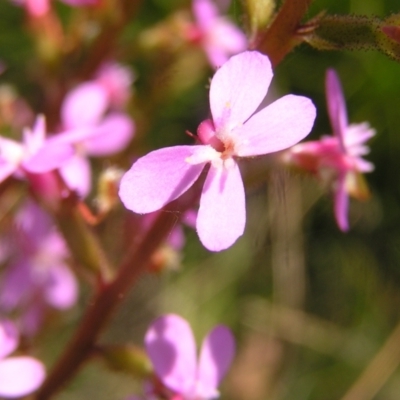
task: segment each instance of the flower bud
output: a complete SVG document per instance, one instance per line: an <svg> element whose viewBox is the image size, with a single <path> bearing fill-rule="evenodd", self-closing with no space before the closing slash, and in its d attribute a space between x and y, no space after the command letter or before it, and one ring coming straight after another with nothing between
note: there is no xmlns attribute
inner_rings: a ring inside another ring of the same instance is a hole
<svg viewBox="0 0 400 400"><path fill-rule="evenodd" d="M275 0L245 0L245 8L246 8L249 21L249 26L251 34L253 35L261 29L265 29L269 24L272 18L275 7Z"/></svg>
<svg viewBox="0 0 400 400"><path fill-rule="evenodd" d="M152 374L152 368L150 360L144 351L140 348L133 345L112 345L101 347L100 352L109 367L115 370L129 373L140 379L149 378Z"/></svg>
<svg viewBox="0 0 400 400"><path fill-rule="evenodd" d="M113 167L109 167L101 173L98 182L98 193L95 201L100 215L106 214L114 207L117 202L118 198L118 190L119 182L123 173L123 170Z"/></svg>

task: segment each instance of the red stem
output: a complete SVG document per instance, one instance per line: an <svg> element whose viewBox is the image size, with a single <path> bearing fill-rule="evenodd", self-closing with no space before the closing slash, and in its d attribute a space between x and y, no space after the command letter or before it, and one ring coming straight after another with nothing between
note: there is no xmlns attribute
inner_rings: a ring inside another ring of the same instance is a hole
<svg viewBox="0 0 400 400"><path fill-rule="evenodd" d="M120 267L118 275L114 281L104 286L98 291L86 312L74 336L55 366L36 395L36 400L47 400L58 391L77 373L78 369L90 355L101 331L106 325L113 313L128 291L145 271L149 263L151 256L168 234L176 223L176 214L171 212L161 212L159 217L142 241L127 257Z"/></svg>
<svg viewBox="0 0 400 400"><path fill-rule="evenodd" d="M278 12L275 18L267 30L260 33L254 42L250 47L258 50L266 54L270 57L273 66L276 66L301 40L296 34L296 30L299 28L301 20L311 4L312 0L286 0Z"/></svg>

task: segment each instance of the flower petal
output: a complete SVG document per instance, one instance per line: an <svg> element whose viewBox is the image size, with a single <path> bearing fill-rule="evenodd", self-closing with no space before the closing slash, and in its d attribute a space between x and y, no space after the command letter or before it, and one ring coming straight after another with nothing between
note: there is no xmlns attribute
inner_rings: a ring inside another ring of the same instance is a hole
<svg viewBox="0 0 400 400"><path fill-rule="evenodd" d="M129 99L131 90L131 86L136 77L132 70L127 66L119 64L117 62L109 61L102 64L97 71L95 79L100 84L107 90L110 104L118 109L124 107Z"/></svg>
<svg viewBox="0 0 400 400"><path fill-rule="evenodd" d="M375 167L374 164L360 157L358 157L354 159L354 163L358 171L364 173L371 172L373 171Z"/></svg>
<svg viewBox="0 0 400 400"><path fill-rule="evenodd" d="M13 140L2 137L0 137L0 151L1 159L6 161L16 166L14 167L16 168L22 160L24 156L25 150L23 146L19 143Z"/></svg>
<svg viewBox="0 0 400 400"><path fill-rule="evenodd" d="M210 92L210 106L216 130L228 122L233 126L242 124L253 114L265 96L273 76L271 64L268 57L256 51L246 51L230 58L215 74L211 81Z"/></svg>
<svg viewBox="0 0 400 400"><path fill-rule="evenodd" d="M334 194L334 210L336 221L340 230L344 231L344 232L349 230L348 215L349 197L346 188L346 173L342 173L339 177L335 183Z"/></svg>
<svg viewBox="0 0 400 400"><path fill-rule="evenodd" d="M235 149L236 154L243 157L261 155L285 149L292 146L301 140L311 131L316 115L316 110L311 100L305 97L292 95L286 95L263 109L248 120L242 127L237 129L238 140Z"/></svg>
<svg viewBox="0 0 400 400"><path fill-rule="evenodd" d="M71 129L81 127L94 125L98 122L108 105L108 99L106 91L101 85L94 82L87 82L78 86L67 94L62 105L61 111L61 115L64 126L67 129Z"/></svg>
<svg viewBox="0 0 400 400"><path fill-rule="evenodd" d="M20 397L30 393L37 389L42 383L45 377L45 370L42 363L30 357L13 357L0 361L0 396L8 398Z"/></svg>
<svg viewBox="0 0 400 400"><path fill-rule="evenodd" d="M75 151L72 145L55 140L50 139L43 147L38 150L38 152L23 162L22 167L26 170L33 173L42 173L50 171L56 169L60 167L74 155Z"/></svg>
<svg viewBox="0 0 400 400"><path fill-rule="evenodd" d="M82 143L85 140L97 134L97 129L98 123L92 125L73 128L68 130L65 130L52 137L48 141L55 143L68 144L73 145Z"/></svg>
<svg viewBox="0 0 400 400"><path fill-rule="evenodd" d="M132 120L127 115L120 113L113 113L104 118L102 122L95 128L96 133L92 136L88 137L84 142L84 147L88 155L95 156L104 156L113 154L123 150L132 138L134 131L134 125Z"/></svg>
<svg viewBox="0 0 400 400"><path fill-rule="evenodd" d="M376 130L370 126L368 122L362 122L364 123L351 124L346 127L345 141L346 148L355 146L359 145L361 146L376 134ZM360 155L367 154L367 152L362 153L358 153L354 155Z"/></svg>
<svg viewBox="0 0 400 400"><path fill-rule="evenodd" d="M217 388L222 379L227 372L232 362L235 351L235 342L231 332L226 326L217 326L210 332L204 340L202 345L199 364L198 375L198 382L201 389L203 398L214 398Z"/></svg>
<svg viewBox="0 0 400 400"><path fill-rule="evenodd" d="M212 166L209 171L205 182L200 201L200 205L197 220L197 229L199 237L203 245L208 249L212 251L218 251L223 250L229 247L243 234L246 220L245 200L245 196L243 184L238 165L234 162L232 166L216 168Z"/></svg>
<svg viewBox="0 0 400 400"><path fill-rule="evenodd" d="M91 187L91 167L89 161L84 157L79 155L75 155L68 160L60 169L60 173L63 178L70 189L75 190L80 196L84 198L90 193Z"/></svg>
<svg viewBox="0 0 400 400"><path fill-rule="evenodd" d="M53 265L49 266L47 280L44 290L44 294L48 303L54 307L62 310L72 307L76 302L78 294L77 283L75 277L66 265L59 261L55 265L53 260Z"/></svg>
<svg viewBox="0 0 400 400"><path fill-rule="evenodd" d="M41 148L45 140L46 132L46 126L45 119L43 115L39 115L36 120L32 129L25 129L23 133L23 142L28 154L34 154L40 148Z"/></svg>
<svg viewBox="0 0 400 400"><path fill-rule="evenodd" d="M11 321L5 320L0 320L0 359L1 359L12 353L18 346L19 338L18 332L15 326Z"/></svg>
<svg viewBox="0 0 400 400"><path fill-rule="evenodd" d="M247 42L246 37L243 32L232 23L221 18L220 18L208 32L206 37L204 39L204 49L212 66L219 67L225 63L231 55L236 54L245 50L247 46Z"/></svg>
<svg viewBox="0 0 400 400"><path fill-rule="evenodd" d="M22 205L14 217L14 224L20 234L26 235L26 239L19 238L22 240L28 240L35 249L42 247L47 236L49 236L49 232L53 232L54 228L53 223L49 215L35 202L29 197ZM26 254L27 258L30 255Z"/></svg>
<svg viewBox="0 0 400 400"><path fill-rule="evenodd" d="M155 211L177 198L189 189L198 178L204 167L205 163L193 165L186 161L196 150L199 151L205 146L176 146L162 149L151 152L138 160L133 164L130 170L126 172L122 178L120 186L119 195L126 208L138 213L147 213Z"/></svg>
<svg viewBox="0 0 400 400"><path fill-rule="evenodd" d="M154 321L148 330L145 336L145 344L147 352L151 360L157 375L167 387L179 393L188 393L192 390L195 383L197 362L196 357L196 347L192 331L188 323L178 315L169 314L160 317Z"/></svg>
<svg viewBox="0 0 400 400"><path fill-rule="evenodd" d="M193 13L196 19L197 25L204 31L211 28L215 21L218 17L218 10L214 4L209 0L193 0L192 5Z"/></svg>
<svg viewBox="0 0 400 400"><path fill-rule="evenodd" d="M326 78L325 82L326 90L326 96L328 112L334 135L339 138L341 145L342 151L345 151L345 131L348 124L346 104L345 101L341 84L337 73L332 69L328 69L326 73Z"/></svg>

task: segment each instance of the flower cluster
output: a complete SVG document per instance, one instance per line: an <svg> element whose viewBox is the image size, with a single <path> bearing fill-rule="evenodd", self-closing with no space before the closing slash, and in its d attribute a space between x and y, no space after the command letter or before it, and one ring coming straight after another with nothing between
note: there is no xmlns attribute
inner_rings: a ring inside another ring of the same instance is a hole
<svg viewBox="0 0 400 400"><path fill-rule="evenodd" d="M91 188L91 171L87 156L105 156L114 154L124 149L133 137L134 131L134 125L132 119L122 112L114 109L116 105L120 106L126 97L127 87L130 83L126 72L119 67L107 65L101 70L97 79L83 83L68 93L64 100L61 110L61 118L62 126L58 134L48 139L39 149L29 162L30 172L41 173L58 168L69 188L76 190L79 195L83 197L87 196Z"/></svg>
<svg viewBox="0 0 400 400"><path fill-rule="evenodd" d="M121 67L111 64L107 64L100 69L96 80L83 83L68 93L65 98L61 110L61 117L62 125L59 133L46 137L46 130L44 118L39 116L32 130L25 129L22 144L10 139L0 137L0 182L13 174L18 177L26 177L26 173L41 174L58 169L65 182L70 189L74 190L82 197L87 196L91 189L91 168L87 156L105 156L117 153L124 149L133 137L134 131L134 123L130 117L117 109L123 106L127 98L128 87L131 82L129 72Z"/></svg>

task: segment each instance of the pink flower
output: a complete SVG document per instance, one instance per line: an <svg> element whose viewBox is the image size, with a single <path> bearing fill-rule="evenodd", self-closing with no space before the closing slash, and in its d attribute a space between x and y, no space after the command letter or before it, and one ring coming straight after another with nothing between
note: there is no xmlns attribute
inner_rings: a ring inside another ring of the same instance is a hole
<svg viewBox="0 0 400 400"><path fill-rule="evenodd" d="M119 193L122 201L128 209L138 213L148 213L161 208L187 191L199 177L205 167L209 166L201 197L196 226L201 241L206 248L213 251L223 250L230 246L243 234L246 220L244 187L236 159L242 157L251 157L275 152L293 145L306 136L312 128L316 113L315 108L311 101L304 97L287 95L255 113L266 94L273 76L270 61L267 57L257 52L245 52L233 57L216 72L211 82L210 93L211 119L203 121L198 127L198 138L202 144L191 146L177 146L156 150L139 159L122 178Z"/></svg>
<svg viewBox="0 0 400 400"><path fill-rule="evenodd" d="M209 60L210 64L214 67L218 67L225 63L232 55L242 52L247 48L247 39L243 32L232 23L225 18L219 15L219 12L215 4L210 0L193 0L193 12L196 22L195 26L191 27L190 34L192 40L199 41L203 48Z"/></svg>
<svg viewBox="0 0 400 400"><path fill-rule="evenodd" d="M114 154L124 149L134 135L134 123L125 113L118 111L108 112L112 99L109 87L101 81L89 81L81 84L67 94L61 109L62 132L48 139L31 161L31 172L42 173L51 167L47 161L56 151L59 157L53 157L54 162L50 165L54 169L60 168L60 172L69 188L76 190L83 198L90 192L91 184L91 168L86 156L96 156L100 157Z"/></svg>
<svg viewBox="0 0 400 400"><path fill-rule="evenodd" d="M119 109L126 105L131 93L131 86L135 78L134 74L131 69L115 62L110 61L101 65L95 76L95 82L101 85L107 93L110 105L115 108Z"/></svg>
<svg viewBox="0 0 400 400"><path fill-rule="evenodd" d="M8 357L17 348L19 340L17 330L12 322L7 320L0 320L0 396L4 398L18 398L31 393L37 389L42 383L45 377L45 370L43 364L34 358L26 356Z"/></svg>
<svg viewBox="0 0 400 400"><path fill-rule="evenodd" d="M364 143L375 134L375 130L371 128L368 123L353 124L349 125L344 97L339 79L334 69L329 69L326 75L326 94L328 111L334 136L324 136L318 141L312 141L299 144L293 147L286 156L289 161L316 174L322 178L333 180L334 206L335 217L340 230L345 231L349 230L348 216L349 194L361 199L366 197L364 185L361 184L362 180L361 173L366 172L372 172L374 165L361 157L369 153L369 149Z"/></svg>
<svg viewBox="0 0 400 400"><path fill-rule="evenodd" d="M9 235L3 239L4 246L7 250L8 264L3 275L0 290L0 307L3 311L12 312L18 310L21 314L21 324L25 334L32 335L36 333L42 322L45 312L49 306L60 310L65 310L73 306L77 300L78 292L77 282L66 261L69 254L64 241L53 225L48 215L32 201L27 201L19 211L15 218L13 235Z"/></svg>
<svg viewBox="0 0 400 400"><path fill-rule="evenodd" d="M172 398L183 400L209 400L219 397L217 388L222 379L227 372L234 357L235 346L234 339L229 329L221 325L214 328L206 337L203 342L198 363L197 361L195 341L190 326L183 318L173 314L169 314L160 317L152 323L145 336L145 343L148 354L153 364L156 374L163 384L175 394Z"/></svg>
<svg viewBox="0 0 400 400"><path fill-rule="evenodd" d="M15 4L20 5L24 5L28 14L32 16L37 18L43 16L49 12L50 8L50 0L12 0ZM77 7L84 6L97 5L100 0L61 0L62 2L71 6L75 6Z"/></svg>
<svg viewBox="0 0 400 400"><path fill-rule="evenodd" d="M23 5L25 8L28 14L34 17L40 17L48 13L50 9L50 0L12 0L13 3L17 5Z"/></svg>
<svg viewBox="0 0 400 400"><path fill-rule="evenodd" d="M17 142L8 138L0 137L0 183L13 174L18 177L24 177L25 172L35 172L39 163L41 167L41 172L47 172L53 169L53 165L61 158L65 157L65 152L69 150L56 144L42 157L35 159L36 154L41 150L45 142L46 131L45 126L45 121L43 116L38 116L34 126L32 130L27 128L23 131L23 139L22 143Z"/></svg>

